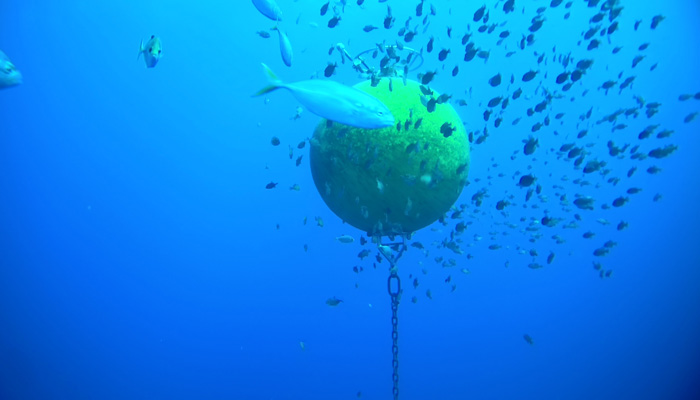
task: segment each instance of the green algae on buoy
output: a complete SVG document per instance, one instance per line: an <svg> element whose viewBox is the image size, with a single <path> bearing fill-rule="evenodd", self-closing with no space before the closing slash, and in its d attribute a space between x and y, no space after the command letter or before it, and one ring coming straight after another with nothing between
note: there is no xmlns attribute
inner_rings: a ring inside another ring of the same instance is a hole
<svg viewBox="0 0 700 400"><path fill-rule="evenodd" d="M378 129L363 129L325 120L319 123L311 140L310 161L312 175L317 189L328 207L344 221L372 236L392 236L412 233L434 222L450 209L461 193L467 178L470 162L469 142L463 124L454 108L448 103L436 104L433 112L428 112L419 82L396 78L382 78L375 87L368 80L354 86L376 97L388 107L395 118L395 126ZM438 99L438 93L432 93L431 98Z"/></svg>

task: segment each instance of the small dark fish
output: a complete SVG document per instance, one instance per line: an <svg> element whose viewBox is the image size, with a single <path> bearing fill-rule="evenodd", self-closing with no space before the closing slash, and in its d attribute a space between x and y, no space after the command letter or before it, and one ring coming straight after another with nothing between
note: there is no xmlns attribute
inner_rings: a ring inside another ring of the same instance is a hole
<svg viewBox="0 0 700 400"><path fill-rule="evenodd" d="M531 136L529 136L528 139L522 141L525 143L523 151L525 155L530 155L534 153L536 149L539 145L538 140L534 138Z"/></svg>
<svg viewBox="0 0 700 400"><path fill-rule="evenodd" d="M337 67L337 63L329 63L325 69L324 72L324 76L326 77L330 77L333 75L334 75L336 67Z"/></svg>
<svg viewBox="0 0 700 400"><path fill-rule="evenodd" d="M606 166L606 164L604 161L590 160L584 167L583 172L587 174L595 172Z"/></svg>
<svg viewBox="0 0 700 400"><path fill-rule="evenodd" d="M440 129L440 131L443 135L446 138L452 135L452 134L456 129L450 122L447 122L443 123Z"/></svg>
<svg viewBox="0 0 700 400"><path fill-rule="evenodd" d="M447 102L453 96L446 94L442 93L436 100L437 104L442 104Z"/></svg>
<svg viewBox="0 0 700 400"><path fill-rule="evenodd" d="M599 257L607 255L609 253L609 249L607 248L599 248L594 250L593 255Z"/></svg>
<svg viewBox="0 0 700 400"><path fill-rule="evenodd" d="M544 20L544 19L539 17L534 17L531 22L532 22L531 26L529 27L529 31L533 33L537 31L542 27Z"/></svg>
<svg viewBox="0 0 700 400"><path fill-rule="evenodd" d="M428 112L430 113L434 112L437 104L437 100L434 98L432 98L427 102L426 107Z"/></svg>
<svg viewBox="0 0 700 400"><path fill-rule="evenodd" d="M476 22L480 21L484 16L486 8L486 5L483 5L482 7L476 10L473 16L473 21Z"/></svg>
<svg viewBox="0 0 700 400"><path fill-rule="evenodd" d="M326 304L333 307L339 305L344 300L333 297L326 300Z"/></svg>
<svg viewBox="0 0 700 400"><path fill-rule="evenodd" d="M420 77L421 81L422 84L425 85L429 84L433 79L437 72L435 71L431 72L427 72Z"/></svg>
<svg viewBox="0 0 700 400"><path fill-rule="evenodd" d="M426 49L428 53L432 52L434 44L434 37L431 37L428 42L427 44L427 48Z"/></svg>
<svg viewBox="0 0 700 400"><path fill-rule="evenodd" d="M416 16L418 17L422 16L423 11L423 7L424 1L421 1L416 7Z"/></svg>
<svg viewBox="0 0 700 400"><path fill-rule="evenodd" d="M651 27L651 29L656 29L659 23L665 19L665 17L661 15L657 15L652 18Z"/></svg>
<svg viewBox="0 0 700 400"><path fill-rule="evenodd" d="M442 49L439 53L438 57L439 61L443 61L447 58L448 54L452 51L449 49Z"/></svg>
<svg viewBox="0 0 700 400"><path fill-rule="evenodd" d="M275 136L273 136L271 140L271 144L274 146L278 146L280 143L280 139Z"/></svg>
<svg viewBox="0 0 700 400"><path fill-rule="evenodd" d="M478 49L474 47L471 47L467 49L465 53L464 60L466 62L473 60L477 53Z"/></svg>
<svg viewBox="0 0 700 400"><path fill-rule="evenodd" d="M462 45L466 45L469 40L471 36L471 34L470 33L466 33L462 38L461 43Z"/></svg>
<svg viewBox="0 0 700 400"><path fill-rule="evenodd" d="M617 84L617 81L614 81L611 80L604 82L601 87L607 90L613 87Z"/></svg>
<svg viewBox="0 0 700 400"><path fill-rule="evenodd" d="M613 201L612 205L615 207L620 207L626 204L629 200L629 198L627 197L622 197L622 196L613 200Z"/></svg>
<svg viewBox="0 0 700 400"><path fill-rule="evenodd" d="M522 76L522 81L524 82L528 82L535 78L538 73L539 72L531 70L527 72Z"/></svg>
<svg viewBox="0 0 700 400"><path fill-rule="evenodd" d="M503 12L507 14L514 11L514 6L515 0L507 0L503 5Z"/></svg>
<svg viewBox="0 0 700 400"><path fill-rule="evenodd" d="M266 185L266 189L271 189L275 188L278 184L279 183L271 182Z"/></svg>
<svg viewBox="0 0 700 400"><path fill-rule="evenodd" d="M404 36L404 41L407 42L407 43L412 41L416 34L416 32L414 31L408 31L410 32L406 32Z"/></svg>
<svg viewBox="0 0 700 400"><path fill-rule="evenodd" d="M624 89L628 87L633 83L636 78L637 77L632 76L632 77L625 78L627 79L620 85L620 90Z"/></svg>
<svg viewBox="0 0 700 400"><path fill-rule="evenodd" d="M634 68L647 56L639 55L634 57L632 64L632 68Z"/></svg>
<svg viewBox="0 0 700 400"><path fill-rule="evenodd" d="M674 145L668 145L666 146L661 148L657 148L652 150L648 153L649 157L656 158L658 159L667 157L678 149L678 146Z"/></svg>
<svg viewBox="0 0 700 400"><path fill-rule="evenodd" d="M384 25L385 29L390 29L393 27L395 20L391 13L391 8L389 7L387 7L388 11L388 13L383 22L383 27Z"/></svg>
<svg viewBox="0 0 700 400"><path fill-rule="evenodd" d="M647 169L647 173L654 175L659 174L662 170L662 169L656 166L652 166L648 168Z"/></svg>
<svg viewBox="0 0 700 400"><path fill-rule="evenodd" d="M329 28L333 28L338 25L338 24L341 19L342 18L338 16L334 16L333 18L329 20L327 25Z"/></svg>
<svg viewBox="0 0 700 400"><path fill-rule="evenodd" d="M262 30L256 32L261 38L265 38L266 39L271 37L269 36L271 36L269 32Z"/></svg>
<svg viewBox="0 0 700 400"><path fill-rule="evenodd" d="M499 200L496 205L496 209L500 211L504 210L506 206L510 205L511 204L507 201L503 200Z"/></svg>
<svg viewBox="0 0 700 400"><path fill-rule="evenodd" d="M455 66L452 71L452 77L457 76L457 75L459 72L459 67L457 66Z"/></svg>
<svg viewBox="0 0 700 400"><path fill-rule="evenodd" d="M551 264L553 262L555 255L552 251L547 258L547 264Z"/></svg>
<svg viewBox="0 0 700 400"><path fill-rule="evenodd" d="M585 70L589 68L593 65L594 60L590 59L584 59L579 61L578 60L576 67L580 70Z"/></svg>
<svg viewBox="0 0 700 400"><path fill-rule="evenodd" d="M501 81L501 74L499 73L489 79L489 84L493 87L500 85Z"/></svg>
<svg viewBox="0 0 700 400"><path fill-rule="evenodd" d="M533 175L529 174L527 175L522 175L517 185L521 187L528 187L532 185L535 181L536 179Z"/></svg>
<svg viewBox="0 0 700 400"><path fill-rule="evenodd" d="M592 197L586 196L582 196L574 200L574 205L580 209L585 210L594 210L594 201L595 201ZM587 237L584 235L585 238L589 238Z"/></svg>
<svg viewBox="0 0 700 400"><path fill-rule="evenodd" d="M323 4L321 8L320 9L320 15L323 16L327 13L330 3L331 2L326 2L328 3Z"/></svg>
<svg viewBox="0 0 700 400"><path fill-rule="evenodd" d="M488 107L495 107L499 105L503 99L502 97L498 96L493 98L487 103Z"/></svg>
<svg viewBox="0 0 700 400"><path fill-rule="evenodd" d="M599 30L599 27L591 27L584 35L584 39L587 40L591 39Z"/></svg>
<svg viewBox="0 0 700 400"><path fill-rule="evenodd" d="M371 25L366 25L363 29L364 32L370 32L376 29L378 29L378 27Z"/></svg>

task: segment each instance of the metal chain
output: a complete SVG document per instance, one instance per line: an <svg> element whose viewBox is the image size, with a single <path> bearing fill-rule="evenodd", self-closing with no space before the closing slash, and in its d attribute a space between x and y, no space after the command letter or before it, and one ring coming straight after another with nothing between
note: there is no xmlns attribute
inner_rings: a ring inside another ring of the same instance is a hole
<svg viewBox="0 0 700 400"><path fill-rule="evenodd" d="M394 400L398 400L399 392L398 385L399 381L398 366L399 368L398 355L398 307L400 299L401 289L401 284L396 265L397 261L403 254L406 248L404 237L401 244L396 243L392 244L393 250L399 249L396 253L388 254L384 252L380 251L390 263L390 275L387 282L388 292L391 298L391 305L392 315L391 319L392 327L392 391ZM395 282L394 286L392 289L392 282Z"/></svg>
<svg viewBox="0 0 700 400"><path fill-rule="evenodd" d="M391 273L388 279L388 290L391 297L391 305L392 315L391 319L392 327L392 380L393 386L392 391L394 400L398 400L399 391L398 387L399 379L398 369L399 365L398 358L398 311L400 287L400 279L396 271L396 268L392 268ZM392 281L396 280L396 290L392 292Z"/></svg>

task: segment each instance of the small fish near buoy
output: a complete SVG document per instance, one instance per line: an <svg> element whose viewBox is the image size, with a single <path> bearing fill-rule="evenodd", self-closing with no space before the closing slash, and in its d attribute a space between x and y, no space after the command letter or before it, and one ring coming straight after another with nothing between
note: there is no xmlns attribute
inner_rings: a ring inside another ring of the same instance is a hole
<svg viewBox="0 0 700 400"><path fill-rule="evenodd" d="M330 306L334 307L340 304L340 303L344 301L335 297L333 297L326 300L326 304Z"/></svg>
<svg viewBox="0 0 700 400"><path fill-rule="evenodd" d="M354 242L354 238L352 236L348 235L342 235L335 238L338 242L346 244L352 243Z"/></svg>
<svg viewBox="0 0 700 400"><path fill-rule="evenodd" d="M282 21L282 12L280 8L274 0L252 0L253 4L259 12L270 19L274 21Z"/></svg>
<svg viewBox="0 0 700 400"><path fill-rule="evenodd" d="M148 41L144 44L142 40L137 58L137 59L143 54L145 63L147 68L152 68L156 66L162 55L162 46L160 38L152 34Z"/></svg>
<svg viewBox="0 0 700 400"><path fill-rule="evenodd" d="M0 51L0 89L9 87L16 86L22 83L22 75L18 69L14 65L6 54Z"/></svg>
<svg viewBox="0 0 700 400"><path fill-rule="evenodd" d="M293 59L293 51L291 43L287 35L283 32L276 26L270 29L278 32L280 50L281 56L285 65L291 67Z"/></svg>

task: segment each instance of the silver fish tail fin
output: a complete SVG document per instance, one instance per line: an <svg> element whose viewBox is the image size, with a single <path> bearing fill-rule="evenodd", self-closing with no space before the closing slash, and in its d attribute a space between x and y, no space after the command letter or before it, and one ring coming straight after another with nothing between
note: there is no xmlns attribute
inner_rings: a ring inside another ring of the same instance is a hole
<svg viewBox="0 0 700 400"><path fill-rule="evenodd" d="M143 53L144 49L143 45L143 41L142 39L140 46L139 45L139 50L137 56L137 62L139 59L141 54Z"/></svg>
<svg viewBox="0 0 700 400"><path fill-rule="evenodd" d="M253 97L261 96L262 95L271 92L284 86L283 82L281 81L267 65L263 63L261 63L264 72L268 80L268 85L263 88L254 94Z"/></svg>

